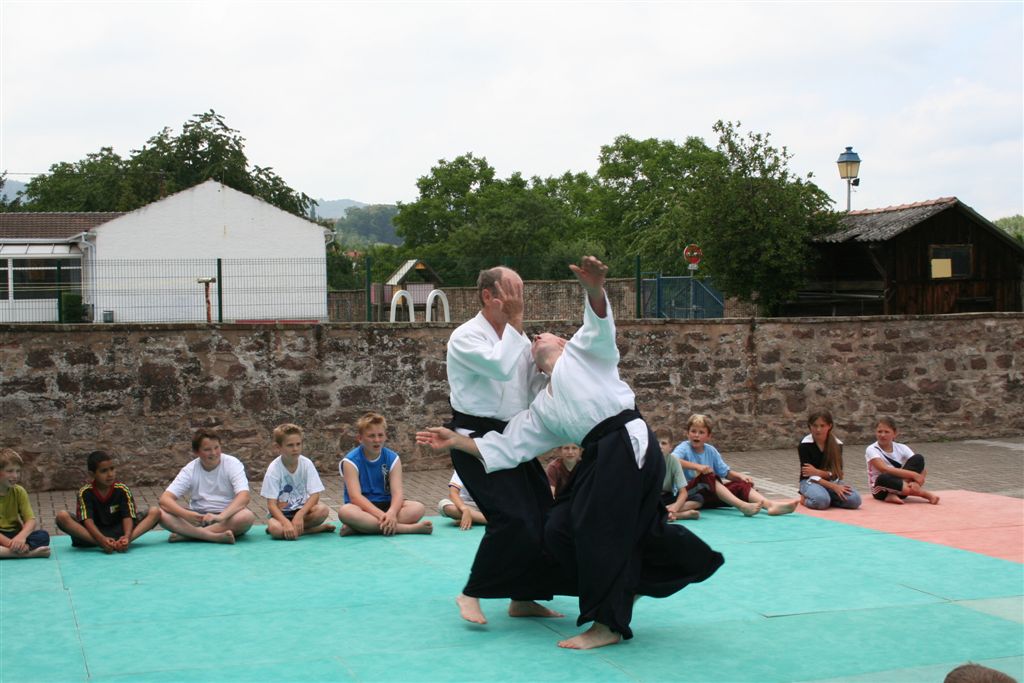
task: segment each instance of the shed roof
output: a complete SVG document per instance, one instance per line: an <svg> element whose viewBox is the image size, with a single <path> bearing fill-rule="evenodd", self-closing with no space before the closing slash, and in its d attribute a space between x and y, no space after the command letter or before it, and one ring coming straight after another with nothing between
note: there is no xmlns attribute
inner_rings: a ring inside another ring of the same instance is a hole
<svg viewBox="0 0 1024 683"><path fill-rule="evenodd" d="M45 240L64 241L78 234L89 230L97 226L124 215L124 212L10 212L0 214L0 240Z"/></svg>
<svg viewBox="0 0 1024 683"><path fill-rule="evenodd" d="M418 272L424 282L440 283L441 279L433 269L423 261L418 259L412 259L406 261L395 271L389 276L385 283L388 285L399 285L404 283L412 272Z"/></svg>
<svg viewBox="0 0 1024 683"><path fill-rule="evenodd" d="M919 224L925 220L961 202L955 197L945 197L938 199L876 209L852 211L844 215L839 222L839 228L834 232L816 237L813 241L836 243L849 241L872 242L886 241Z"/></svg>

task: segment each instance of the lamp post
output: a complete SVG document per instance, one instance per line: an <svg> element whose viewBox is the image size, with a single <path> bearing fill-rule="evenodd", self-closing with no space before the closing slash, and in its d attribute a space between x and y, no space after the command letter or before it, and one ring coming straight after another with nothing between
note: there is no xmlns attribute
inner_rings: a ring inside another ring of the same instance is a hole
<svg viewBox="0 0 1024 683"><path fill-rule="evenodd" d="M844 152L840 154L837 163L841 179L845 179L847 183L847 212L851 211L851 186L859 186L859 179L858 174L861 161L859 155L853 151L852 146L847 146Z"/></svg>

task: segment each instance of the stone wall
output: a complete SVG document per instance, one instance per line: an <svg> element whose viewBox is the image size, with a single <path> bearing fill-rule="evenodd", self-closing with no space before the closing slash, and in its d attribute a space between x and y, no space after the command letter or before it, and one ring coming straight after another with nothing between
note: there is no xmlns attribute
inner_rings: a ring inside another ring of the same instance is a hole
<svg viewBox="0 0 1024 683"><path fill-rule="evenodd" d="M389 418L391 443L409 469L447 467L446 458L418 451L412 442L415 429L440 422L448 415L444 349L453 324L376 324L280 325L0 325L0 444L20 451L25 459L24 481L31 490L74 488L84 480L84 454L99 447L119 455L121 477L129 484L164 484L190 459L190 431L200 425L219 428L226 451L241 457L257 482L271 457L270 432L276 424L292 420L307 428L306 451L324 472L336 472L339 455L354 445L353 422L366 410L382 411ZM894 414L907 442L1024 434L1024 313L913 317L619 322L622 376L636 388L639 406L653 427L672 426L679 440L689 412L708 412L715 420L714 442L725 450L789 447L804 435L807 409L821 404L834 410L839 437L852 442L870 442L875 415ZM575 323L527 323L528 331L573 332Z"/></svg>

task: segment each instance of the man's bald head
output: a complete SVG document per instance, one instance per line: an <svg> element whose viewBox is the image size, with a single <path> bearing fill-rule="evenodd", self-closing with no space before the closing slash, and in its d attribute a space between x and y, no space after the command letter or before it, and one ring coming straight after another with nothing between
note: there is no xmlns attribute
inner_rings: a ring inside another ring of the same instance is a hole
<svg viewBox="0 0 1024 683"><path fill-rule="evenodd" d="M504 281L514 281L513 279L521 281L519 275L512 269L503 266L500 266L480 271L477 282L478 296L482 305L486 303L483 295L484 291L489 291L492 297L497 297L497 283Z"/></svg>

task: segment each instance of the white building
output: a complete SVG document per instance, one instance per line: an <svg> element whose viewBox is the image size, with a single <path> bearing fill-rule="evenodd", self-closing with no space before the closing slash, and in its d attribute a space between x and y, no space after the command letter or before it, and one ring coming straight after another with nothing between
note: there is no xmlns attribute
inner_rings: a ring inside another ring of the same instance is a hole
<svg viewBox="0 0 1024 683"><path fill-rule="evenodd" d="M57 303L62 291L80 292L87 314L95 321L137 322L279 320L327 320L326 244L333 235L326 228L214 181L206 182L128 213L0 213L0 322L57 321L62 317Z"/></svg>

